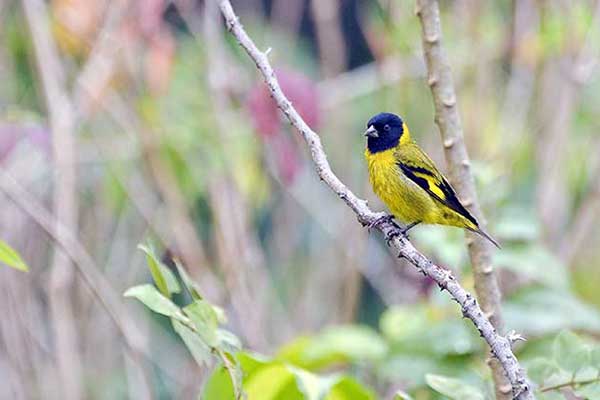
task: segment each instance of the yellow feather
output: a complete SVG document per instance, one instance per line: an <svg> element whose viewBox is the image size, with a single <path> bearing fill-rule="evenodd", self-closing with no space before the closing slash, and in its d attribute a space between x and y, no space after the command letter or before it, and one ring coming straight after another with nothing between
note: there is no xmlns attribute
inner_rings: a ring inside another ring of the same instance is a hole
<svg viewBox="0 0 600 400"><path fill-rule="evenodd" d="M427 156L411 138L407 125L397 116L387 113L381 113L372 118L367 125L367 147L364 155L368 164L369 178L374 191L389 209L396 219L406 224L422 223L448 225L464 228L480 234L499 247L498 243L479 228L477 221L461 203L448 181L439 171L432 160Z"/></svg>
<svg viewBox="0 0 600 400"><path fill-rule="evenodd" d="M478 228L474 223L448 206L437 200L421 187L404 175L397 163L404 163L414 167L421 168L429 173L415 172L416 176L427 181L430 190L442 200L446 200L446 195L439 185L445 180L430 159L413 141L406 143L400 143L394 148L382 152L372 153L367 149L364 153L368 163L370 181L374 191L390 210L395 217L404 223L423 222L423 223L448 225L472 229Z"/></svg>

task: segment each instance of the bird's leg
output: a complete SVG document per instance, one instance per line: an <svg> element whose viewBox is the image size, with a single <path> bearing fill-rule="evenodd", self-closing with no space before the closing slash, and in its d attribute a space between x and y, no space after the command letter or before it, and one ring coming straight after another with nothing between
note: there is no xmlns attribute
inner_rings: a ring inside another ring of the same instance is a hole
<svg viewBox="0 0 600 400"><path fill-rule="evenodd" d="M421 221L416 221L414 222L409 224L403 227L401 227L396 224L395 224L398 229L397 230L393 230L387 233L386 236L386 242L388 246L390 246L390 242L396 237L400 235L404 236L407 240L408 238L409 240L408 231L417 225L421 223Z"/></svg>
<svg viewBox="0 0 600 400"><path fill-rule="evenodd" d="M421 221L416 221L414 222L409 224L403 228L401 229L404 236L408 237L407 235L408 231L417 225L421 223Z"/></svg>

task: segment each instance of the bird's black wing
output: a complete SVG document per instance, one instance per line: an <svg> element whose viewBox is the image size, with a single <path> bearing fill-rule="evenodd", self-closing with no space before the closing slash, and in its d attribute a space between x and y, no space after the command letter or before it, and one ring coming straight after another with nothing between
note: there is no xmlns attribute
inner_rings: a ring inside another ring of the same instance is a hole
<svg viewBox="0 0 600 400"><path fill-rule="evenodd" d="M455 191L445 178L436 170L431 160L427 159L428 162L422 164L427 165L431 162L432 168L414 165L411 163L398 161L397 164L403 174L420 187L436 200L472 222L477 228L478 224L476 220L460 202L456 195Z"/></svg>

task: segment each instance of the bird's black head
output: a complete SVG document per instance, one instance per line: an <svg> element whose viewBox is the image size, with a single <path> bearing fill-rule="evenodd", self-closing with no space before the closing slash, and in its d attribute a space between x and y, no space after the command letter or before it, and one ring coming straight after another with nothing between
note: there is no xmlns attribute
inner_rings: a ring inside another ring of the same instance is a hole
<svg viewBox="0 0 600 400"><path fill-rule="evenodd" d="M367 136L367 145L368 149L371 153L375 153L387 150L397 146L405 130L405 126L402 119L397 115L390 113L380 113L371 118L367 124L367 129L364 134Z"/></svg>

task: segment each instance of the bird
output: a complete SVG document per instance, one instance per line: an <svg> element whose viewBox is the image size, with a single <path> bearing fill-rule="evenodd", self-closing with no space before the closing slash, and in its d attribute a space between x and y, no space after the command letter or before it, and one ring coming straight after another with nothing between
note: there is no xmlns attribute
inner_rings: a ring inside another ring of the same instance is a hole
<svg viewBox="0 0 600 400"><path fill-rule="evenodd" d="M364 134L367 138L365 156L368 165L369 179L374 191L392 213L381 218L391 221L395 219L406 225L400 231L404 236L412 228L420 223L445 225L463 228L481 235L500 249L498 242L482 229L477 221L459 200L454 189L425 152L412 139L407 125L397 114L383 112L373 116L367 123L367 128ZM381 223L380 218L374 224Z"/></svg>

